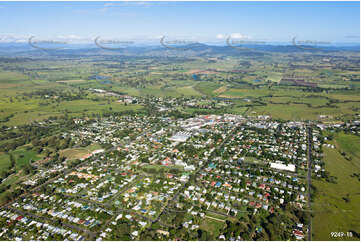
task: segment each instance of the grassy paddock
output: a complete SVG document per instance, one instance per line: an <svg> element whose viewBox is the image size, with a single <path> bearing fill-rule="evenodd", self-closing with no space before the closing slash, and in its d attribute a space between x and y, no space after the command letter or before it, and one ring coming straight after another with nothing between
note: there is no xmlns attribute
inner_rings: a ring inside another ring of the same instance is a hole
<svg viewBox="0 0 361 242"><path fill-rule="evenodd" d="M359 173L359 137L351 135L347 135L340 133L336 135L335 139L332 143L336 145L337 149L324 148L324 158L326 165L326 170L330 172L330 175L337 177L337 184L314 180L313 183L317 190L313 207L313 211L314 217L312 222L313 226L313 240L360 240L355 237L332 238L329 232L341 232L354 231L359 234L360 232L360 183L357 177L352 177L353 173ZM346 160L340 153L338 149L340 147L353 158L351 161Z"/></svg>

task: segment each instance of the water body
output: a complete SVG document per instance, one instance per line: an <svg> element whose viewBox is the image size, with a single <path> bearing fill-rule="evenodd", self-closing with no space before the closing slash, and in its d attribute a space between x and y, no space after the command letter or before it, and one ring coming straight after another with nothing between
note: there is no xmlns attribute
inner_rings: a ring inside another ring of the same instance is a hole
<svg viewBox="0 0 361 242"><path fill-rule="evenodd" d="M194 74L192 76L194 80L199 81L200 79L198 75Z"/></svg>

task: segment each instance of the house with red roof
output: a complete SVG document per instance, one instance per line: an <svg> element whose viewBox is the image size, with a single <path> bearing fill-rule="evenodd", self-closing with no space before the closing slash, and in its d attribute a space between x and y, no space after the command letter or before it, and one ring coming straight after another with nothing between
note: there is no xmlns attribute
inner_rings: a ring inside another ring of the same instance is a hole
<svg viewBox="0 0 361 242"><path fill-rule="evenodd" d="M293 235L297 238L295 239L301 240L305 237L304 236L303 232L296 229L294 230L293 231Z"/></svg>

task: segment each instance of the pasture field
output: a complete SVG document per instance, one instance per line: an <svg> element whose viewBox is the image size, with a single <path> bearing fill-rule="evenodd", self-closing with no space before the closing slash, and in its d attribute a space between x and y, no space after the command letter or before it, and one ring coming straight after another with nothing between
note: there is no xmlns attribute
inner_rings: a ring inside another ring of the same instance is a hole
<svg viewBox="0 0 361 242"><path fill-rule="evenodd" d="M272 72L268 74L266 79L268 80L272 80L270 81L274 82L278 83L282 78L282 73L274 72Z"/></svg>
<svg viewBox="0 0 361 242"><path fill-rule="evenodd" d="M144 88L139 88L140 95L144 96L147 95L151 95L159 97L163 97L167 96L176 97L182 95L174 88L166 88L162 85L158 85L160 86L151 86Z"/></svg>
<svg viewBox="0 0 361 242"><path fill-rule="evenodd" d="M324 88L340 89L343 89L348 87L350 85L336 84L320 84L319 87Z"/></svg>
<svg viewBox="0 0 361 242"><path fill-rule="evenodd" d="M231 113L240 115L244 115L248 113L246 112L250 109L247 107L241 107L235 106L227 110L231 111L229 112Z"/></svg>
<svg viewBox="0 0 361 242"><path fill-rule="evenodd" d="M221 87L221 84L219 84L212 82L199 82L195 87L196 91L197 90L204 95L211 96L213 96L218 95L215 92L217 89Z"/></svg>
<svg viewBox="0 0 361 242"><path fill-rule="evenodd" d="M293 103L297 104L301 103L304 104L308 104L312 106L312 107L317 106L323 106L327 104L328 102L329 101L325 98L319 97L301 97L281 96L276 96L274 97L270 97L262 98L262 101L264 101L267 103L286 104Z"/></svg>
<svg viewBox="0 0 361 242"><path fill-rule="evenodd" d="M2 71L1 73L0 71L0 83L1 85L5 84L14 84L25 81L29 79L27 76L17 72Z"/></svg>
<svg viewBox="0 0 361 242"><path fill-rule="evenodd" d="M191 97L191 96L198 97L202 96L203 94L198 91L195 87L194 85L186 85L190 83L184 82L177 84L179 83L168 85L169 84L155 85L151 85L147 86L144 88L138 88L134 90L130 90L130 92L126 89L121 89L121 88L118 90L122 90L130 95L133 93L137 92L137 96L141 96L152 95L158 97L180 97L184 95L184 96Z"/></svg>
<svg viewBox="0 0 361 242"><path fill-rule="evenodd" d="M65 80L57 81L55 82L62 83L79 83L86 82L86 80L76 79L78 80Z"/></svg>
<svg viewBox="0 0 361 242"><path fill-rule="evenodd" d="M352 163L359 167L360 149L360 137L353 135L342 133L337 133L335 136L337 148L347 153L353 155L351 156L357 159Z"/></svg>
<svg viewBox="0 0 361 242"><path fill-rule="evenodd" d="M239 89L231 88L233 89L228 89L220 95L219 96L219 97L232 98L239 98L256 97L260 97L268 95L270 95L272 92L262 89Z"/></svg>
<svg viewBox="0 0 361 242"><path fill-rule="evenodd" d="M268 104L265 106L258 106L250 108L249 112L253 112L258 115L269 115L276 119L289 120L318 120L320 115L334 115L337 109L333 108L315 108L309 107L303 104L289 104L285 105L281 104Z"/></svg>
<svg viewBox="0 0 361 242"><path fill-rule="evenodd" d="M337 149L324 148L324 158L326 171L329 171L331 176L337 177L336 184L324 181L313 179L312 183L316 188L316 193L312 208L314 216L312 220L313 232L312 240L359 240L360 228L360 182L355 173L359 174L360 160L359 156L360 148L360 140L357 136L338 133L330 143L335 145ZM336 231L352 231L355 237L332 238L329 233ZM353 159L347 160L340 153L341 149Z"/></svg>
<svg viewBox="0 0 361 242"><path fill-rule="evenodd" d="M360 93L356 91L349 92L339 91L337 92L332 92L327 94L327 97L334 99L340 100L343 101L360 101Z"/></svg>

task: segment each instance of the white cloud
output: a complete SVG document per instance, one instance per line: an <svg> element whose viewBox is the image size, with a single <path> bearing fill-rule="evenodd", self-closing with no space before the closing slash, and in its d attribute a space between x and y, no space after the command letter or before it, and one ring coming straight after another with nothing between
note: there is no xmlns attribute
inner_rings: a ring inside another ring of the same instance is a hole
<svg viewBox="0 0 361 242"><path fill-rule="evenodd" d="M134 4L135 5L151 5L155 3L149 2L139 1L135 1L133 2L127 2L128 5Z"/></svg>
<svg viewBox="0 0 361 242"><path fill-rule="evenodd" d="M148 36L148 39L153 40L159 40L165 35L156 35L152 36Z"/></svg>
<svg viewBox="0 0 361 242"><path fill-rule="evenodd" d="M57 37L60 39L65 39L78 40L82 39L82 37L72 34L68 35L61 35Z"/></svg>
<svg viewBox="0 0 361 242"><path fill-rule="evenodd" d="M231 38L238 39L248 39L251 37L242 34L240 33L233 33L229 36L231 36Z"/></svg>
<svg viewBox="0 0 361 242"><path fill-rule="evenodd" d="M218 39L224 39L227 37L223 34L217 34L216 37Z"/></svg>
<svg viewBox="0 0 361 242"><path fill-rule="evenodd" d="M19 43L26 43L30 40L26 39L18 39L14 42Z"/></svg>
<svg viewBox="0 0 361 242"><path fill-rule="evenodd" d="M135 1L120 1L122 2L118 2L114 3L115 2L108 3L104 3L103 8L99 9L101 12L105 12L116 7L129 6L138 6L149 7L153 5L166 4L168 3L166 2L161 2Z"/></svg>
<svg viewBox="0 0 361 242"><path fill-rule="evenodd" d="M74 34L71 34L67 35L60 35L56 37L59 40L63 40L68 42L77 43L82 43L93 42L93 41L95 37L89 36L85 37L83 36L79 36Z"/></svg>
<svg viewBox="0 0 361 242"><path fill-rule="evenodd" d="M12 34L3 34L5 35L0 35L0 43L20 43L27 42L29 37L25 36L21 36Z"/></svg>
<svg viewBox="0 0 361 242"><path fill-rule="evenodd" d="M115 3L111 2L113 3L104 3L104 7L108 7L117 6L121 5L119 3Z"/></svg>

